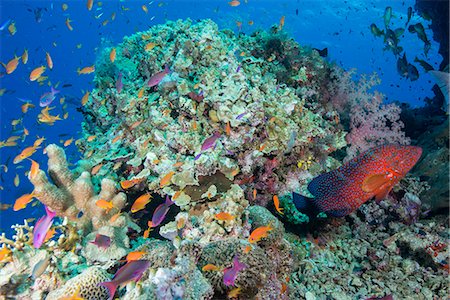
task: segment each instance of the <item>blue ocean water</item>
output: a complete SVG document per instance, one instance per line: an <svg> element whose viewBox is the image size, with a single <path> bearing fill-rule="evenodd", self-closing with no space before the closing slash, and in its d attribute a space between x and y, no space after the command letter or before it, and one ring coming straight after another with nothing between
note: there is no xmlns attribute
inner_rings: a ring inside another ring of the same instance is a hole
<svg viewBox="0 0 450 300"><path fill-rule="evenodd" d="M0 148L0 163L8 166L7 174L0 168L0 203L12 205L19 196L32 191L32 186L24 174L29 168L30 164L27 160L15 166L12 161L21 150L33 143L37 136L46 138L44 144L54 143L59 144L69 139L80 137L82 116L77 110L84 92L93 88L93 74L78 75L76 69L95 64L98 53L105 47L120 43L125 36L171 20L190 18L194 20L208 18L219 24L220 28L228 28L248 34L257 29L267 29L279 23L281 17L285 16L284 30L302 45L310 45L315 48L328 48L328 59L336 62L347 69L356 68L359 74L376 72L383 82L376 88L388 97L385 101L399 101L409 103L413 106L421 106L425 97L432 97L433 80L419 68L420 78L413 82L400 76L396 67L397 59L390 51L384 51L383 39L374 37L370 30L371 22L383 28L383 15L386 7L391 5L394 15L391 22L393 28L402 27L406 22L408 7L413 7L415 1L303 1L299 0L285 1L242 1L241 5L232 8L226 1L95 1L92 11L87 10L85 1L0 1L0 24L14 21L17 31L13 36L5 27L0 33L0 61L6 63L28 49L29 61L25 66L22 62L12 74L6 75L3 68L0 83L0 89L7 89L1 99L1 141L13 135L21 135L24 127L29 131L29 135L15 147ZM45 56L46 52L50 53L55 67L45 73L52 85L57 85L60 92L51 106L55 106L52 115L69 113L68 119L56 122L53 126L37 123L40 96L51 90L47 83L43 85L29 81L29 74L36 67L46 65ZM432 34L428 28L429 22L414 14L411 23L422 22L431 42L431 48L426 59L423 53L423 44L417 37L406 30L400 40L400 44L411 59L417 57L425 60L437 69L442 58L437 53L439 45L431 39ZM21 223L24 218L36 218L43 214L42 205L30 206L16 213L10 209L0 212L1 219L0 230L7 231L12 224ZM75 162L81 157L74 143L65 148L70 162ZM41 148L33 155L33 159L40 162L42 169L46 169L46 158ZM21 111L21 99L27 99L36 106L24 115ZM68 106L63 110L59 100L63 96ZM21 123L14 128L10 122L21 118ZM72 32L65 24L67 18L71 19ZM17 187L13 183L17 173L20 181ZM68 4L68 9L63 11L62 4ZM147 5L148 12L143 11L142 5ZM238 28L236 22L242 22L242 29Z"/></svg>

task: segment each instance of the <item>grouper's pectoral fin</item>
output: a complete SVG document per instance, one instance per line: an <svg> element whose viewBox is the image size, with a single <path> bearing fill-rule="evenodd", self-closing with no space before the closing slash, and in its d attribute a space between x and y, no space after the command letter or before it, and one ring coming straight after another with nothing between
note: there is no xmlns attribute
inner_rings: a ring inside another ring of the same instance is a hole
<svg viewBox="0 0 450 300"><path fill-rule="evenodd" d="M386 198L390 191L397 181L393 179L394 174L388 173L390 174L378 174L367 177L364 181L362 185L362 190L367 193L372 193L375 195L375 199L377 203Z"/></svg>

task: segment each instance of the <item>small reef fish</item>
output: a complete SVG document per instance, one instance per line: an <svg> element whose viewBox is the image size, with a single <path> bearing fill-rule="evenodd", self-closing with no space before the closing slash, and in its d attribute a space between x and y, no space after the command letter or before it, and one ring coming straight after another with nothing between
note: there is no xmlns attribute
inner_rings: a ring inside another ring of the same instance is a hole
<svg viewBox="0 0 450 300"><path fill-rule="evenodd" d="M49 105L53 102L56 97L57 94L61 92L60 91L55 89L51 86L51 91L43 94L40 98L40 102L39 103L40 107L45 107Z"/></svg>
<svg viewBox="0 0 450 300"><path fill-rule="evenodd" d="M443 94L446 101L444 105L444 111L448 112L449 110L449 98L450 88L449 90L450 74L447 72L445 72L432 70L428 72L434 77L434 78L438 86L441 90Z"/></svg>
<svg viewBox="0 0 450 300"><path fill-rule="evenodd" d="M393 16L392 11L392 7L389 6L385 8L384 16L383 16L385 27L388 28L392 17Z"/></svg>
<svg viewBox="0 0 450 300"><path fill-rule="evenodd" d="M116 48L112 48L110 52L109 56L111 63L114 63L116 58Z"/></svg>
<svg viewBox="0 0 450 300"><path fill-rule="evenodd" d="M116 292L117 287L124 286L131 281L138 282L144 273L148 268L150 266L150 262L145 260L133 260L128 262L122 267L116 273L111 281L99 283L99 285L108 288L109 300L112 300Z"/></svg>
<svg viewBox="0 0 450 300"><path fill-rule="evenodd" d="M372 23L370 26L371 33L376 37L379 37L384 35L384 30L379 29L376 24Z"/></svg>
<svg viewBox="0 0 450 300"><path fill-rule="evenodd" d="M228 268L224 269L224 274L223 281L226 286L230 286L235 285L235 281L237 277L239 272L247 267L246 265L238 261L238 256L236 255L233 259L233 266Z"/></svg>
<svg viewBox="0 0 450 300"><path fill-rule="evenodd" d="M29 179L33 179L37 174L39 170L39 164L35 161L29 158L28 158L31 162L31 166L29 171L28 176Z"/></svg>
<svg viewBox="0 0 450 300"><path fill-rule="evenodd" d="M17 199L16 200L13 207L13 211L17 211L26 208L26 207L32 200L34 196L33 192L29 194L25 194L23 195Z"/></svg>
<svg viewBox="0 0 450 300"><path fill-rule="evenodd" d="M16 164L20 163L21 162L25 159L29 157L35 153L37 148L38 147L32 146L25 148L21 153L14 158L13 163Z"/></svg>
<svg viewBox="0 0 450 300"><path fill-rule="evenodd" d="M164 176L162 178L160 182L160 188L164 188L163 187L171 182L171 179L175 173L176 172L172 171L168 173Z"/></svg>
<svg viewBox="0 0 450 300"><path fill-rule="evenodd" d="M47 51L46 53L46 60L48 68L51 70L53 69L53 61L49 53Z"/></svg>
<svg viewBox="0 0 450 300"><path fill-rule="evenodd" d="M8 30L11 35L15 35L15 34L17 31L15 24L15 22L11 22L11 24L9 24L8 29Z"/></svg>
<svg viewBox="0 0 450 300"><path fill-rule="evenodd" d="M273 199L274 206L276 210L279 214L283 215L283 208L280 208L280 204L279 199L277 195L275 195L274 194Z"/></svg>
<svg viewBox="0 0 450 300"><path fill-rule="evenodd" d="M123 73L119 73L115 84L116 89L118 93L121 93L122 89L123 89L122 74Z"/></svg>
<svg viewBox="0 0 450 300"><path fill-rule="evenodd" d="M128 253L127 258L126 256L126 261L132 261L139 260L141 259L143 255L147 254L147 252L143 251L136 251Z"/></svg>
<svg viewBox="0 0 450 300"><path fill-rule="evenodd" d="M4 247L0 249L0 262L6 262L11 257L9 257L12 252L10 249L5 246Z"/></svg>
<svg viewBox="0 0 450 300"><path fill-rule="evenodd" d="M227 296L228 296L229 299L237 298L241 291L241 287L237 287L231 290L230 291Z"/></svg>
<svg viewBox="0 0 450 300"><path fill-rule="evenodd" d="M216 220L225 221L230 221L234 219L235 217L232 215L228 213L224 212L221 212L217 214L216 213L215 218Z"/></svg>
<svg viewBox="0 0 450 300"><path fill-rule="evenodd" d="M70 18L66 18L65 24L67 28L71 31L73 31L73 27L71 25L72 20Z"/></svg>
<svg viewBox="0 0 450 300"><path fill-rule="evenodd" d="M45 66L41 66L32 70L29 77L30 81L35 81L39 79L44 72L45 72L46 68Z"/></svg>
<svg viewBox="0 0 450 300"><path fill-rule="evenodd" d="M9 61L6 65L6 67L4 64L6 71L6 73L9 74L13 73L16 70L19 63L19 57L15 57Z"/></svg>
<svg viewBox="0 0 450 300"><path fill-rule="evenodd" d="M193 159L195 160L199 159L203 152L211 148L214 148L216 145L216 141L221 137L220 133L216 132L212 135L213 136L207 138L203 143L201 147L201 152Z"/></svg>
<svg viewBox="0 0 450 300"><path fill-rule="evenodd" d="M44 123L50 125L54 125L54 122L62 119L58 116L60 115L53 116L49 114L49 110L54 109L54 107L51 108L48 106L44 108L38 116L38 120L40 123Z"/></svg>
<svg viewBox="0 0 450 300"><path fill-rule="evenodd" d="M74 138L73 138L66 140L63 145L66 147L70 145L71 145L74 140Z"/></svg>
<svg viewBox="0 0 450 300"><path fill-rule="evenodd" d="M100 234L96 234L95 240L93 241L88 242L92 244L93 244L100 248L105 249L109 247L111 243L111 238L108 236Z"/></svg>
<svg viewBox="0 0 450 300"><path fill-rule="evenodd" d="M91 66L83 67L82 69L78 68L77 71L78 75L85 74L83 75L87 74L90 74L94 72L95 72L95 65L93 65Z"/></svg>
<svg viewBox="0 0 450 300"><path fill-rule="evenodd" d="M240 1L236 0L231 0L233 1L228 2L229 5L233 7L236 7L240 5Z"/></svg>
<svg viewBox="0 0 450 300"><path fill-rule="evenodd" d="M324 212L333 217L343 217L351 213L360 207L365 202L374 197L378 201L384 199L391 190L409 171L418 161L422 153L422 148L415 146L391 145L382 145L368 150L362 153L337 169L333 171L322 174L315 178L309 183L308 189L315 198L308 198L293 192L293 201L298 210L302 212L315 215L319 212Z"/></svg>
<svg viewBox="0 0 450 300"><path fill-rule="evenodd" d="M35 264L31 273L30 277L34 280L41 276L44 273L48 266L50 262L50 256L47 256Z"/></svg>
<svg viewBox="0 0 450 300"><path fill-rule="evenodd" d="M164 70L157 73L150 77L150 78L147 84L149 86L147 87L152 87L158 85L166 75L170 73L171 71L168 66L166 64Z"/></svg>
<svg viewBox="0 0 450 300"><path fill-rule="evenodd" d="M107 213L114 207L111 201L107 201L103 199L99 199L101 200L96 201L96 206L101 207L99 208L105 209Z"/></svg>
<svg viewBox="0 0 450 300"><path fill-rule="evenodd" d="M142 181L143 181L143 178L136 178L138 179L125 180L120 182L121 188L125 190L131 188Z"/></svg>
<svg viewBox="0 0 450 300"><path fill-rule="evenodd" d="M89 11L92 10L93 4L93 0L87 0L86 6Z"/></svg>
<svg viewBox="0 0 450 300"><path fill-rule="evenodd" d="M220 268L213 264L208 264L202 267L202 271L219 271L220 269Z"/></svg>
<svg viewBox="0 0 450 300"><path fill-rule="evenodd" d="M10 204L0 203L0 211L4 211L7 210L13 206Z"/></svg>
<svg viewBox="0 0 450 300"><path fill-rule="evenodd" d="M90 91L86 91L81 100L81 102L82 106L86 105L87 101L88 103L90 93L88 92Z"/></svg>
<svg viewBox="0 0 450 300"><path fill-rule="evenodd" d="M21 57L23 65L24 63L25 65L28 61L28 50L26 49L24 49L24 51Z"/></svg>
<svg viewBox="0 0 450 300"><path fill-rule="evenodd" d="M165 202L159 205L155 210L152 217L152 227L156 227L160 225L164 219L167 214L169 210L171 205L175 203L170 199L168 195L166 195L166 197Z"/></svg>
<svg viewBox="0 0 450 300"><path fill-rule="evenodd" d="M33 246L37 249L41 247L43 243L48 231L53 223L53 220L56 214L57 213L52 211L46 206L45 205L46 214L39 219L36 224L33 231Z"/></svg>
<svg viewBox="0 0 450 300"><path fill-rule="evenodd" d="M284 26L285 22L285 16L282 16L279 23L279 30L282 30Z"/></svg>
<svg viewBox="0 0 450 300"><path fill-rule="evenodd" d="M151 42L149 44L148 42L145 46L145 51L150 51L157 46L159 46L158 44Z"/></svg>
<svg viewBox="0 0 450 300"><path fill-rule="evenodd" d="M28 112L29 108L34 108L35 106L35 105L29 102L27 102L21 106L21 110L23 114L24 112L24 114Z"/></svg>
<svg viewBox="0 0 450 300"><path fill-rule="evenodd" d="M150 194L146 193L147 194L142 195L136 199L131 208L131 212L134 213L139 211L145 208L146 205L150 202L152 197Z"/></svg>
<svg viewBox="0 0 450 300"><path fill-rule="evenodd" d="M269 223L267 226L261 226L252 231L252 232L249 237L248 240L251 244L257 243L259 241L263 238L267 237L269 233L269 231L273 230L272 224Z"/></svg>

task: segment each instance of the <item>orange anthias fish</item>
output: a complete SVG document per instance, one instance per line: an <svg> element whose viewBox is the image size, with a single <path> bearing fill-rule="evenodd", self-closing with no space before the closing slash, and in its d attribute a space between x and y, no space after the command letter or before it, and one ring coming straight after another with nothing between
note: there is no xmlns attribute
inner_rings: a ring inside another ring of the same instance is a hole
<svg viewBox="0 0 450 300"><path fill-rule="evenodd" d="M86 5L88 10L90 11L92 9L93 5L93 0L87 0L87 1Z"/></svg>
<svg viewBox="0 0 450 300"><path fill-rule="evenodd" d="M17 199L16 200L13 207L13 210L16 211L23 209L31 202L34 196L33 192L29 194L25 194L20 197Z"/></svg>
<svg viewBox="0 0 450 300"><path fill-rule="evenodd" d="M343 217L351 213L360 207L365 202L374 197L378 201L384 199L391 190L409 171L418 161L422 153L422 148L415 146L391 145L383 145L368 150L362 153L337 169L333 171L320 175L312 180L308 185L308 189L315 198L309 198L293 192L293 201L299 211L312 215L317 215L318 212L323 212L333 217Z"/></svg>
<svg viewBox="0 0 450 300"><path fill-rule="evenodd" d="M29 102L24 103L21 107L22 113L24 113L24 114L28 112L29 108L34 108L35 106L35 105Z"/></svg>
<svg viewBox="0 0 450 300"><path fill-rule="evenodd" d="M88 103L90 93L88 92L90 91L86 91L81 100L81 102L82 106L86 105L87 101Z"/></svg>
<svg viewBox="0 0 450 300"><path fill-rule="evenodd" d="M71 25L72 20L70 18L66 18L65 25L66 23L67 28L71 31L73 31L73 27Z"/></svg>
<svg viewBox="0 0 450 300"><path fill-rule="evenodd" d="M111 62L114 63L114 62L116 58L116 48L112 48L112 50L110 52L109 57Z"/></svg>
<svg viewBox="0 0 450 300"><path fill-rule="evenodd" d="M142 181L143 181L143 178L136 178L138 179L125 180L119 183L120 184L123 190L128 189L132 187Z"/></svg>
<svg viewBox="0 0 450 300"><path fill-rule="evenodd" d="M46 68L45 66L41 66L32 70L29 77L30 81L35 81L39 78L40 78L43 73L45 72Z"/></svg>
<svg viewBox="0 0 450 300"><path fill-rule="evenodd" d="M273 228L271 224L270 223L266 226L261 226L255 229L250 235L248 239L248 241L252 244L256 243L262 239L268 236L269 231L273 230Z"/></svg>
<svg viewBox="0 0 450 300"><path fill-rule="evenodd" d="M145 208L146 205L150 202L152 197L149 193L142 195L136 199L131 208L131 212L134 213L141 210Z"/></svg>
<svg viewBox="0 0 450 300"><path fill-rule="evenodd" d="M94 72L95 72L95 67L93 64L92 66L88 66L81 69L79 67L77 70L78 75L85 74L90 74Z"/></svg>
<svg viewBox="0 0 450 300"><path fill-rule="evenodd" d="M47 65L49 69L53 69L53 62L51 57L49 53L47 51L46 54L46 59Z"/></svg>
<svg viewBox="0 0 450 300"><path fill-rule="evenodd" d="M23 65L24 63L25 65L28 61L28 51L29 50L25 49L21 57Z"/></svg>
<svg viewBox="0 0 450 300"><path fill-rule="evenodd" d="M240 5L240 1L236 0L231 0L233 1L228 2L229 5L233 7L236 7Z"/></svg>
<svg viewBox="0 0 450 300"><path fill-rule="evenodd" d="M16 69L19 63L19 57L15 57L8 62L5 67L6 69L6 73L9 74L13 73Z"/></svg>
<svg viewBox="0 0 450 300"><path fill-rule="evenodd" d="M283 215L283 208L280 208L280 204L279 199L277 195L274 195L273 198L274 205L276 210L279 214Z"/></svg>
<svg viewBox="0 0 450 300"><path fill-rule="evenodd" d="M114 209L114 207L111 201L107 201L103 199L101 199L96 201L96 206L97 206L106 210L106 212L109 212L113 207Z"/></svg>
<svg viewBox="0 0 450 300"><path fill-rule="evenodd" d="M219 271L220 269L220 268L213 264L208 264L202 267L202 271Z"/></svg>
<svg viewBox="0 0 450 300"><path fill-rule="evenodd" d="M230 221L234 219L235 217L232 215L226 212L220 212L215 215L215 219L222 221Z"/></svg>
<svg viewBox="0 0 450 300"><path fill-rule="evenodd" d="M36 152L37 147L33 146L32 146L25 148L21 153L14 158L13 163L15 164L19 163L25 159L29 157Z"/></svg>
<svg viewBox="0 0 450 300"><path fill-rule="evenodd" d="M139 260L143 257L142 256L146 254L148 252L142 251L136 251L132 252L128 253L128 254L126 258L127 261L138 260Z"/></svg>
<svg viewBox="0 0 450 300"><path fill-rule="evenodd" d="M160 188L162 188L166 185L170 183L172 176L176 173L172 171L170 172L164 176L163 177L160 182Z"/></svg>
<svg viewBox="0 0 450 300"><path fill-rule="evenodd" d="M279 30L282 30L284 26L285 22L285 16L282 16L279 23Z"/></svg>
<svg viewBox="0 0 450 300"><path fill-rule="evenodd" d="M12 250L11 250L4 245L3 248L0 249L0 262L5 262L10 259L9 258L9 257L12 252Z"/></svg>
<svg viewBox="0 0 450 300"><path fill-rule="evenodd" d="M30 179L34 178L37 174L39 170L39 164L35 161L29 158L27 158L31 161L31 165L30 170L28 174L28 176Z"/></svg>

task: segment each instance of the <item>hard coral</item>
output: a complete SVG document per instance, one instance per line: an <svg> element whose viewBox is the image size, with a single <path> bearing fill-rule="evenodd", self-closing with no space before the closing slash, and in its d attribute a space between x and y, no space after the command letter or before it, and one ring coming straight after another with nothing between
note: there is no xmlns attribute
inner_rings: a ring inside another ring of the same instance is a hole
<svg viewBox="0 0 450 300"><path fill-rule="evenodd" d="M92 183L90 173L85 171L77 178L69 169L64 150L56 145L52 144L46 147L46 151L49 158L48 163L48 172L53 183L50 182L43 170L39 170L36 176L29 178L33 184L35 197L45 205L55 212L57 216L66 217L71 221L75 221L79 228L92 228L96 229L106 225L114 225L109 221L113 215L119 212L124 206L126 202L126 197L124 193L117 193L116 188L116 183L109 179L104 178L101 183L101 187L100 192L96 195L94 186ZM114 208L108 211L96 205L96 202L101 199L112 202ZM114 222L119 224L124 223L123 215ZM78 216L81 211L83 216Z"/></svg>

